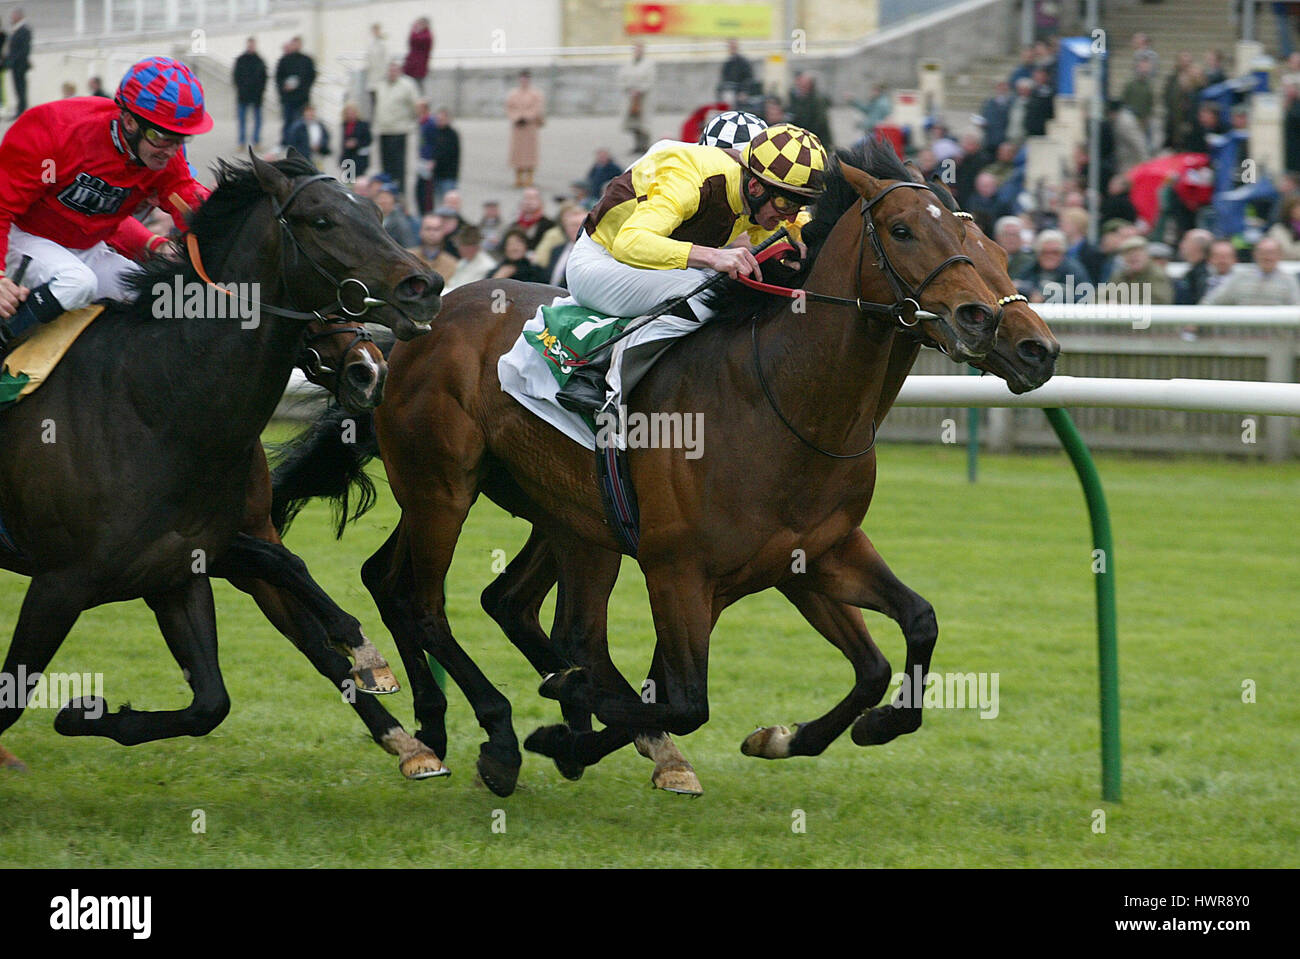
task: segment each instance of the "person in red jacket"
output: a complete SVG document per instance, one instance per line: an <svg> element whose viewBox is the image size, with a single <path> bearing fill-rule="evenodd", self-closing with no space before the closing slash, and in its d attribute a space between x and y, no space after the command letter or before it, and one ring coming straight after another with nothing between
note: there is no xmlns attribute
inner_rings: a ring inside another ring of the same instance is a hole
<svg viewBox="0 0 1300 959"><path fill-rule="evenodd" d="M162 242L131 216L146 201L167 211L182 230L209 193L194 177L183 150L187 138L210 130L214 122L204 108L202 87L186 65L162 56L135 63L122 79L114 100L86 97L54 101L29 109L11 126L0 143L0 327L0 350L37 325L103 297L122 297L126 291L122 280L135 264L118 250L138 259ZM25 255L31 258L20 287L10 278Z"/></svg>
<svg viewBox="0 0 1300 959"><path fill-rule="evenodd" d="M408 40L408 51L403 66L403 72L414 80L423 94L427 95L426 81L434 40L429 19L424 16L414 21Z"/></svg>

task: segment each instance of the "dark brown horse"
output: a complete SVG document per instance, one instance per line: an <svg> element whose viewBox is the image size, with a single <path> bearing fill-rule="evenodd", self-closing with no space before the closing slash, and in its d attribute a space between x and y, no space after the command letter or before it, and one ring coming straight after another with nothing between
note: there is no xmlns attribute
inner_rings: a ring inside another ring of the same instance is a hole
<svg viewBox="0 0 1300 959"><path fill-rule="evenodd" d="M707 656L710 631L722 609L749 593L804 577L838 602L875 606L874 570L855 540L874 487L874 422L892 346L910 296L939 318L922 321L926 333L957 359L984 357L994 344L996 300L963 252L965 226L905 175L884 182L846 165L835 177L844 201L823 200L826 237L807 277L807 315L791 306L754 324L715 320L669 352L632 396L631 412L670 411L701 414L713 437L714 453L692 461L669 449L636 449L629 453L642 515L639 560L646 577L659 640L652 669L657 699L645 703L619 680L595 673L587 684L568 672L574 700L609 726L686 733L707 720ZM387 543L363 568L363 576L406 660L426 743L439 751L428 731L446 708L440 691L410 667L417 642L434 655L465 692L489 738L480 751L479 773L499 793L512 790L520 760L507 702L456 643L446 618L442 586L461 526L479 491L534 523L559 550L620 549L603 516L591 454L539 421L500 390L495 368L525 321L554 291L506 281L486 281L448 296L440 324L424 343L393 348L387 400L376 413L379 447L403 518ZM908 671L927 669L933 635L908 642ZM853 695L854 717L870 705L871 680ZM893 298L899 309L864 313L858 305ZM756 374L756 358L772 385L770 404ZM890 717L898 733L914 720ZM799 431L783 429L773 406ZM796 555L806 562L806 572L792 573ZM835 299L829 306L814 301L813 294Z"/></svg>
<svg viewBox="0 0 1300 959"><path fill-rule="evenodd" d="M194 219L192 255L180 264L156 263L140 278L138 302L112 305L77 341L39 392L0 416L0 440L8 453L0 467L0 508L16 548L0 552L0 566L32 577L3 668L8 676L41 674L84 608L141 597L153 608L166 641L195 693L190 706L171 712L106 711L101 700L85 699L64 706L54 728L69 735L104 735L128 745L171 736L206 734L222 720L230 707L217 661L215 622L209 578L234 559L262 430L281 397L305 323L336 311L362 312L406 338L424 331L438 309L442 281L384 234L375 210L298 160L269 164L254 158L251 167L221 166L218 187ZM194 251L200 251L214 277L237 285L239 298L263 304L253 328L223 316L185 316L178 302L159 311L158 291L203 286ZM22 704L0 706L0 735L22 712Z"/></svg>

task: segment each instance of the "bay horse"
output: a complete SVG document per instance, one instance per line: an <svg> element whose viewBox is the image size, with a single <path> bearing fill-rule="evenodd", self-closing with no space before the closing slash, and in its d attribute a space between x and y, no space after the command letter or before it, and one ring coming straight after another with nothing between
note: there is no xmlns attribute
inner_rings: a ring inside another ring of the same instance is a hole
<svg viewBox="0 0 1300 959"><path fill-rule="evenodd" d="M483 593L482 605L541 674L590 660L583 647L590 642L607 661L605 609L619 566L619 554L584 544L581 551L555 549L537 526L519 554ZM1006 270L1006 254L971 222L968 214L956 214L966 218L965 248L982 277L997 294L1002 317L993 351L974 364L1007 380L1014 393L1035 388L1050 378L1060 346L1044 323L1017 292ZM316 496L346 496L350 483L368 484L363 466L378 450L372 433L358 424L357 443L340 446L338 423L324 419L300 438L292 456L274 471L276 524L281 525L303 500ZM788 595L815 627L842 648L860 638L872 643L857 607L832 603L817 593L788 591ZM587 740L583 756L567 738L569 731L590 731L590 714L564 703L569 730L556 726L530 738L530 747L547 747L565 776L579 779L586 764L599 758ZM696 773L665 737L651 735L638 740L638 747L651 743L659 757L653 782L676 791L698 793ZM446 742L436 693L420 660L408 660L423 739ZM922 344L924 336L895 336L876 420L878 424L893 401ZM818 753L830 743L826 725L802 724L785 754ZM561 587L551 636L540 627L540 603L559 579ZM880 175L898 174L897 166L864 156L845 154L843 158ZM932 188L951 211L958 207L940 182ZM567 576L561 576L566 563L579 567ZM768 752L778 751L775 731ZM590 574L589 561L604 572Z"/></svg>
<svg viewBox="0 0 1300 959"><path fill-rule="evenodd" d="M753 324L715 320L669 351L632 396L633 411L701 412L715 437L743 436L744 450L687 461L662 448L629 451L643 520L640 552L659 638L652 674L660 676L659 701L647 703L613 683L592 682L582 706L609 726L686 733L706 721L708 633L721 610L746 594L786 582L796 550L836 601L867 604L870 571L848 547L866 511L874 482L874 416L896 329L912 319L907 304L914 300L936 316L920 320L928 335L958 361L986 356L994 342L995 298L963 252L964 226L921 185L912 182L895 157L896 178L885 181L842 163L832 177L852 198L825 215L827 235L807 277L807 315L794 304ZM461 525L479 491L541 529L558 550L620 549L603 516L591 454L539 421L500 389L495 366L537 307L555 295L548 287L493 280L467 286L449 295L435 330L417 346L400 343L392 350L387 400L375 413L379 449L403 517L393 535L363 567L363 576L406 662L424 743L445 756L445 696L415 662L430 651L465 692L489 738L480 749L478 771L485 784L502 795L512 789L521 762L507 701L456 643L446 619L442 585ZM755 376L755 345L771 370L771 405ZM909 642L909 664L928 665L929 648ZM786 430L773 417L773 405L798 427ZM833 459L813 450L826 445L846 455ZM874 311L871 296L895 300Z"/></svg>
<svg viewBox="0 0 1300 959"><path fill-rule="evenodd" d="M566 660L602 670L609 682L616 673L607 653L606 612L609 594L620 568L620 556L589 549L578 553L553 548L535 528L522 550L482 595L482 606L540 672L561 671ZM859 682L876 677L861 700L851 696L827 715L811 722L759 728L740 747L746 755L772 759L819 754L853 722L853 741L859 745L881 744L908 730L881 722L894 714L876 709L854 716L860 702L876 703L892 671L870 635L859 609L797 581L778 587L815 629L842 651L854 666ZM1005 379L1013 394L1035 389L1051 378L1060 346L1045 323L1018 292L1007 272L1007 254L964 214L941 183L930 184L948 208L967 221L966 250L983 279L997 295L1001 316L994 350L972 365ZM629 739L626 730L609 729L598 735L574 735L591 732L590 719L571 699L564 704L566 724L538 729L525 741L525 747L551 757L566 778L579 779L583 769ZM933 618L932 607L897 579L866 536L859 532L852 535L876 572L875 589L881 601L877 609L897 620L910 644L924 640L909 635L919 626L927 630ZM644 734L636 740L639 750L657 760L652 783L672 791L695 795L703 791L692 766L663 734ZM875 420L878 427L889 411L922 346L929 345L923 335L896 335ZM558 580L561 586L550 637L540 628L541 603ZM542 694L556 696L556 682L543 682ZM842 154L842 158L866 163L863 155ZM922 713L918 705L912 715L918 729ZM602 595L595 584L608 584Z"/></svg>
<svg viewBox="0 0 1300 959"><path fill-rule="evenodd" d="M298 158L268 163L253 156L249 167L218 163L216 189L195 217L185 262L156 260L136 279L136 301L112 304L79 338L40 390L0 416L0 511L15 549L0 552L0 567L32 577L2 670L10 676L42 673L84 608L144 597L194 694L189 707L174 711L106 710L104 701L88 697L65 705L55 719L55 730L68 735L104 735L126 746L178 735L204 735L221 722L230 707L219 666L210 578L229 560L245 517L249 477L261 451L260 434L280 401L305 323L340 312L371 318L405 340L427 331L440 306L441 279L384 233L377 211ZM263 304L251 327L208 305L189 317L179 303L160 304L158 289L206 289L199 258L218 279ZM0 735L16 722L24 708L20 702L0 705Z"/></svg>

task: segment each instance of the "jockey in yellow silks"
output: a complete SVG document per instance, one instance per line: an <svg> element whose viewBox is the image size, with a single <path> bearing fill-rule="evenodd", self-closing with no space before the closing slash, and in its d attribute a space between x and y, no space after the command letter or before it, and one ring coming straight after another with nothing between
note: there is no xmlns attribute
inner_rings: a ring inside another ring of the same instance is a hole
<svg viewBox="0 0 1300 959"><path fill-rule="evenodd" d="M762 131L739 151L689 144L668 144L646 155L606 186L602 199L586 218L565 270L571 295L583 306L609 316L636 317L696 289L716 271L735 276L758 276L759 266L747 245L730 245L743 236L756 246L786 223L792 239L798 242L802 210L822 192L828 154L815 136L793 125L779 124ZM622 358L629 349L685 335L713 313L694 297L621 339L610 352L609 388L620 393ZM561 404L573 410L598 409L607 399L605 373L595 364L579 368L559 395Z"/></svg>

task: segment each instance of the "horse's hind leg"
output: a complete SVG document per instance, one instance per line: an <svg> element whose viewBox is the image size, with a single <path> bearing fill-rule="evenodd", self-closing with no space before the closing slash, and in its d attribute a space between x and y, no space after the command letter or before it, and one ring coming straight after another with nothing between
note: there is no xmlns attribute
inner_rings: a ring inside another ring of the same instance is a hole
<svg viewBox="0 0 1300 959"><path fill-rule="evenodd" d="M306 608L324 631L324 642L355 659L351 675L354 686L360 692L376 694L394 693L400 688L386 661L362 631L358 620L339 607L311 577L304 562L280 542L270 523L264 537L254 537L240 532L210 569L211 575L228 579L241 577L262 580L290 595Z"/></svg>
<svg viewBox="0 0 1300 959"><path fill-rule="evenodd" d="M83 576L69 577L50 574L34 578L25 594L12 642L0 671L0 682L8 687L11 694L0 698L0 736L16 723L25 707L29 690L27 679L43 673L79 616L84 605L76 585L84 580ZM0 765L11 768L24 768L22 763L8 751L0 749Z"/></svg>
<svg viewBox="0 0 1300 959"><path fill-rule="evenodd" d="M878 611L895 620L903 631L907 653L904 679L894 703L869 709L852 724L852 740L859 745L881 744L920 728L925 680L938 634L937 623L932 605L897 578L863 532L858 530L843 543L810 567L808 589L825 595L829 600Z"/></svg>
<svg viewBox="0 0 1300 959"><path fill-rule="evenodd" d="M745 740L741 747L743 754L770 759L803 755L819 755L854 722L863 711L879 702L888 687L891 673L888 662L873 642L858 607L836 603L820 594L811 593L796 586L787 586L780 589L814 628L836 646L849 660L854 669L855 681L850 693L825 715L810 722L797 724L793 731L784 726L772 726L758 729Z"/></svg>
<svg viewBox="0 0 1300 959"><path fill-rule="evenodd" d="M219 669L214 605L210 582L206 576L196 576L181 587L145 598L155 615L167 644L194 693L192 703L184 709L173 711L138 711L125 707L115 713L104 714L104 701L98 697L68 704L56 717L55 730L67 735L102 735L127 746L183 735L204 736L221 723L229 712L230 700Z"/></svg>

